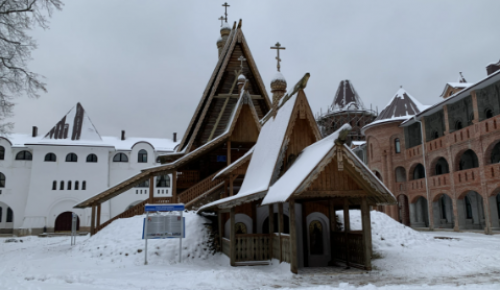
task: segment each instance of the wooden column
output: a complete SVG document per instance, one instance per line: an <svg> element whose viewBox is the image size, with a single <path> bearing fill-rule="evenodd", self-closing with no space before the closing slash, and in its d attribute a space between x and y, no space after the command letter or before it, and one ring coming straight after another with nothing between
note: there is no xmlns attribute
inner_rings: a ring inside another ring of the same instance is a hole
<svg viewBox="0 0 500 290"><path fill-rule="evenodd" d="M154 176L151 176L149 179L149 201L147 202L151 203L154 203Z"/></svg>
<svg viewBox="0 0 500 290"><path fill-rule="evenodd" d="M259 202L255 201L251 203L252 207L252 226L253 230L252 234L256 234L257 232L257 211L258 203Z"/></svg>
<svg viewBox="0 0 500 290"><path fill-rule="evenodd" d="M174 203L178 202L177 197L177 173L175 170L172 174L172 199L170 203Z"/></svg>
<svg viewBox="0 0 500 290"><path fill-rule="evenodd" d="M329 267L335 265L335 257L334 252L335 254L333 235L337 230L336 216L335 211L335 207L333 199L329 198L329 214L330 226L330 230L329 235L330 233L330 247L331 259L329 263Z"/></svg>
<svg viewBox="0 0 500 290"><path fill-rule="evenodd" d="M92 206L91 218L91 222L90 229L91 236L95 234L95 222L96 210L96 206L94 203Z"/></svg>
<svg viewBox="0 0 500 290"><path fill-rule="evenodd" d="M228 189L229 183L228 178L229 180L230 176L226 176L226 178L224 180L224 197L223 195L224 199L226 197L228 197Z"/></svg>
<svg viewBox="0 0 500 290"><path fill-rule="evenodd" d="M230 165L231 163L231 141L227 141L226 146L227 144L227 158L226 156L227 161L227 165Z"/></svg>
<svg viewBox="0 0 500 290"><path fill-rule="evenodd" d="M270 260L274 259L273 258L273 254L274 236L274 205L272 204L268 206L269 218L268 217L269 225L269 231L270 241L269 252Z"/></svg>
<svg viewBox="0 0 500 290"><path fill-rule="evenodd" d="M370 216L370 212L367 201L364 196L361 201L362 228L363 236L363 241L364 263L367 270L371 270L371 253L372 249L371 230Z"/></svg>
<svg viewBox="0 0 500 290"><path fill-rule="evenodd" d="M230 196L233 196L234 191L233 190L233 175L228 176L230 177L229 182L229 192Z"/></svg>
<svg viewBox="0 0 500 290"><path fill-rule="evenodd" d="M100 225L101 211L101 203L99 203L97 207L97 229Z"/></svg>
<svg viewBox="0 0 500 290"><path fill-rule="evenodd" d="M295 202L293 199L289 201L289 216L290 238L290 269L292 273L298 274L297 243L296 223L295 216Z"/></svg>
<svg viewBox="0 0 500 290"><path fill-rule="evenodd" d="M280 263L281 263L283 259L282 254L282 247L281 234L282 234L284 229L283 216L283 203L279 203L278 206L278 223L279 241L279 257Z"/></svg>
<svg viewBox="0 0 500 290"><path fill-rule="evenodd" d="M235 266L236 258L236 241L235 222L235 209L233 206L230 211L230 264L231 266Z"/></svg>
<svg viewBox="0 0 500 290"><path fill-rule="evenodd" d="M344 230L345 238L346 258L346 264L348 268L350 265L350 246L349 237L348 233L350 232L350 226L349 207L349 203L347 198L345 198L343 207L344 213Z"/></svg>

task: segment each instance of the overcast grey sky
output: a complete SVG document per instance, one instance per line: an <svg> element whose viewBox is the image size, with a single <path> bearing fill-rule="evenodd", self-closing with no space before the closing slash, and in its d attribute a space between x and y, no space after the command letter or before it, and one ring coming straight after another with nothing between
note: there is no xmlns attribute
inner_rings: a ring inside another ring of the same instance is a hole
<svg viewBox="0 0 500 290"><path fill-rule="evenodd" d="M53 13L50 30L36 30L32 32L40 47L33 53L30 69L45 76L49 92L38 99L19 98L15 110L15 133L29 133L35 124L43 135L78 102L82 103L101 135L119 136L120 130L126 130L128 136L147 137L170 137L175 130L182 137L217 61L216 41L219 36L220 18L224 11L221 5L224 1L65 0L64 10ZM486 77L485 65L500 60L500 1L252 1L227 1L231 6L228 10L230 23L243 18L243 31L267 88L276 71L275 50L268 49L278 41L287 49L281 53L282 63L281 70L287 81L290 90L306 71L312 73L306 92L314 113L331 104L339 82L344 79L350 79L367 107L372 104L381 110L401 85L412 95L426 105L439 101L439 96L446 82L457 80L459 70L470 83Z"/></svg>

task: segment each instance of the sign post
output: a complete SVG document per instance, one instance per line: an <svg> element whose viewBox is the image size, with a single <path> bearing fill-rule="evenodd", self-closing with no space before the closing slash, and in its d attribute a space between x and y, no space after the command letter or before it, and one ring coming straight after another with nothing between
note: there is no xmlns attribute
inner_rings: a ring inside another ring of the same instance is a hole
<svg viewBox="0 0 500 290"><path fill-rule="evenodd" d="M72 219L71 236L71 246L76 245L76 238L77 226L78 216L74 213L72 213Z"/></svg>
<svg viewBox="0 0 500 290"><path fill-rule="evenodd" d="M145 241L145 265L147 265L147 239L179 238L179 262L182 262L182 239L185 238L185 221L183 216L184 204L146 204L145 207L146 217L143 224L143 238ZM148 215L151 212L171 212L174 211L180 212L180 216L174 216L170 215L166 216L157 215L153 216Z"/></svg>

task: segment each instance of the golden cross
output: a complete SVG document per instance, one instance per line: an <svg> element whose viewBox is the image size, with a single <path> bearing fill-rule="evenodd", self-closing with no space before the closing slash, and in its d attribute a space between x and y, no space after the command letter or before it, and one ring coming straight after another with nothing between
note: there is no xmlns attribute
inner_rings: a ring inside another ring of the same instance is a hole
<svg viewBox="0 0 500 290"><path fill-rule="evenodd" d="M243 69L243 61L244 61L248 60L242 56L244 55L242 55L237 59L241 62L240 67L240 73Z"/></svg>
<svg viewBox="0 0 500 290"><path fill-rule="evenodd" d="M224 7L225 7L225 21L227 24L227 8L231 6L227 4L227 2L225 2L225 3L221 5Z"/></svg>
<svg viewBox="0 0 500 290"><path fill-rule="evenodd" d="M281 45L278 41L273 48L272 46L271 49L276 49L277 51L277 58L276 56L277 64L277 69L279 73L280 70L280 61L281 63L280 55L279 51L281 50L285 50L286 49L285 47L281 47Z"/></svg>
<svg viewBox="0 0 500 290"><path fill-rule="evenodd" d="M220 16L222 17L218 18L218 20L221 20L221 28L223 24L223 22L224 18L225 20L224 16Z"/></svg>

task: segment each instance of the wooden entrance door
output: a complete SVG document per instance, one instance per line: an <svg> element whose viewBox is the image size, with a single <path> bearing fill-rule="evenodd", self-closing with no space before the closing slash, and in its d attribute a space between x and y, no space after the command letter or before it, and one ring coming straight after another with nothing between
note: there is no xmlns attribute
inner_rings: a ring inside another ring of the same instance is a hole
<svg viewBox="0 0 500 290"><path fill-rule="evenodd" d="M56 218L54 231L71 231L72 217L72 212L65 212L63 213L62 213ZM77 218L77 230L79 230L79 218Z"/></svg>
<svg viewBox="0 0 500 290"><path fill-rule="evenodd" d="M308 251L307 250L308 257L308 261L309 267L323 267L328 266L328 264L331 259L330 247L329 222L328 224L329 219L321 213L315 213L310 214L307 218L307 229Z"/></svg>

